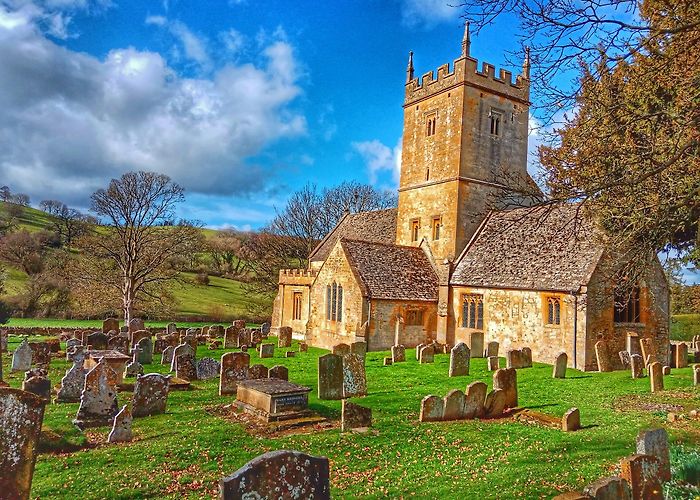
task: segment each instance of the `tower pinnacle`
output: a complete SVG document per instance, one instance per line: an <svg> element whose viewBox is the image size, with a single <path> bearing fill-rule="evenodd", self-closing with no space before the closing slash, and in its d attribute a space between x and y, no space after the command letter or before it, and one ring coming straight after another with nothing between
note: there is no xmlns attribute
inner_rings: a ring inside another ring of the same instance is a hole
<svg viewBox="0 0 700 500"><path fill-rule="evenodd" d="M525 51L525 58L523 62L523 69L522 74L523 78L530 80L530 69L531 65L530 58L530 48L526 46Z"/></svg>
<svg viewBox="0 0 700 500"><path fill-rule="evenodd" d="M407 79L406 83L407 83L411 82L414 78L413 54L412 50L409 53L409 56L407 70Z"/></svg>
<svg viewBox="0 0 700 500"><path fill-rule="evenodd" d="M469 56L470 50L470 25L469 21L466 21L462 43L462 56L464 57Z"/></svg>

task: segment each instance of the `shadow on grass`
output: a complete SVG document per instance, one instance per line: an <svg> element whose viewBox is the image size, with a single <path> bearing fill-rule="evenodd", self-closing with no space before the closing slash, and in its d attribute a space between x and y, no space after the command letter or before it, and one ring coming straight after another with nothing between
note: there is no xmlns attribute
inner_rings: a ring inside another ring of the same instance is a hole
<svg viewBox="0 0 700 500"><path fill-rule="evenodd" d="M572 379L580 379L593 378L593 376L591 375L581 375L577 376L568 376L565 378Z"/></svg>

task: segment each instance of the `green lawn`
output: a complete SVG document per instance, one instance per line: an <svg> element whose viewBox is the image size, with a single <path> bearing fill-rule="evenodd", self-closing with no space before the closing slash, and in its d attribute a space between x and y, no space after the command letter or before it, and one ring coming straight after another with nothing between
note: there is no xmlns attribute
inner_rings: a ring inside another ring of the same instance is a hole
<svg viewBox="0 0 700 500"><path fill-rule="evenodd" d="M419 498L547 498L567 489L578 489L600 477L610 475L621 458L633 453L638 430L665 424L667 408L661 406L644 409L641 404L677 403L688 409L697 407L697 394L693 388L690 368L675 370L665 378L666 393L650 395L648 378L632 380L628 372L588 373L568 370L566 379L551 379L552 366L540 364L518 371L519 405L557 417L573 406L579 407L584 429L571 434L539 425L516 422L512 419L419 424L420 400L427 394L445 395L451 388L463 389L477 379L491 385L491 374L485 370L485 359L472 359L470 377L447 378L449 355L438 355L433 365L419 365L409 350L407 362L388 367L381 366L385 351L367 354L368 397L353 400L372 409L374 425L369 434L341 433L336 427L329 430L316 429L284 435L249 435L241 425L221 416L234 398L217 396L217 381L195 382L193 391L170 393L167 414L134 420L135 441L124 445L106 445L107 427L81 434L69 423L77 411L77 403L47 406L44 429L54 431L65 442L81 445L93 443L81 451L39 455L31 496L43 498L196 498L216 494L218 480L267 450L294 449L331 458L332 495L337 498L413 496ZM294 358L283 358L283 349L276 349L275 358L261 360L251 351L251 364L287 365L291 381L315 388L310 397L310 408L337 423L341 402L317 400L317 357L327 351L312 348ZM668 427L673 443L696 446L700 437L700 420ZM68 364L54 359L49 375L57 384ZM9 358L4 358L6 378L14 388L20 385L20 375L9 373ZM221 357L223 350L211 351L200 345L197 356ZM160 364L147 365L146 372L166 372ZM130 393L119 393L119 404L128 403ZM18 338L11 338L10 350L17 346Z"/></svg>

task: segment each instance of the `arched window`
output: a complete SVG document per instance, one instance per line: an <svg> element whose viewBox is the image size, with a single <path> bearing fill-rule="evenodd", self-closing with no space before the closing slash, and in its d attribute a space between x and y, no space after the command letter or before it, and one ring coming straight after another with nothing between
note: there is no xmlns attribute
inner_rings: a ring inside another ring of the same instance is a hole
<svg viewBox="0 0 700 500"><path fill-rule="evenodd" d="M483 295L477 294L464 294L462 297L462 327L483 330Z"/></svg>
<svg viewBox="0 0 700 500"><path fill-rule="evenodd" d="M332 299L331 290L331 286L329 285L327 286L326 295L326 318L327 320L331 320L331 303Z"/></svg>
<svg viewBox="0 0 700 500"><path fill-rule="evenodd" d="M641 322L640 317L640 291L639 287L635 287L628 293L615 291L614 323L637 323Z"/></svg>
<svg viewBox="0 0 700 500"><path fill-rule="evenodd" d="M341 322L342 320L343 295L343 290L342 285L338 285L337 306L337 321Z"/></svg>
<svg viewBox="0 0 700 500"><path fill-rule="evenodd" d="M557 297L547 297L547 324L552 325L561 325L561 299Z"/></svg>
<svg viewBox="0 0 700 500"><path fill-rule="evenodd" d="M332 286L332 292L331 309L332 307L331 314L331 320L334 321L336 320L337 310L337 284L334 282Z"/></svg>

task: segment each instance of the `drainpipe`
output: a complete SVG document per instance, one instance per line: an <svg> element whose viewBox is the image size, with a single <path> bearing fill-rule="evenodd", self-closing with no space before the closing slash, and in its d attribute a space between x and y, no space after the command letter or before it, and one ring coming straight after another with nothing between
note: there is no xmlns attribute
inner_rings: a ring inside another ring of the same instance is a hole
<svg viewBox="0 0 700 500"><path fill-rule="evenodd" d="M367 315L367 335L365 336L366 348L368 352L370 351L369 340L370 335L369 335L371 320L371 300L368 296L367 300L368 304Z"/></svg>
<svg viewBox="0 0 700 500"><path fill-rule="evenodd" d="M573 342L574 340L573 348L574 368L578 370L577 363L577 324L578 302L578 296L574 293L572 293L574 300L574 331Z"/></svg>

